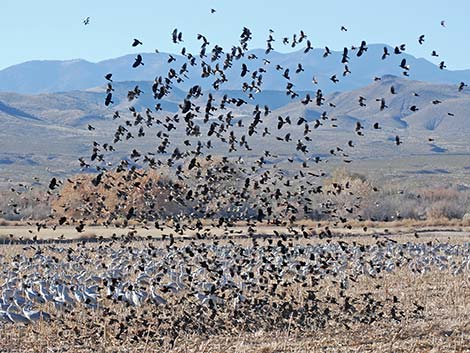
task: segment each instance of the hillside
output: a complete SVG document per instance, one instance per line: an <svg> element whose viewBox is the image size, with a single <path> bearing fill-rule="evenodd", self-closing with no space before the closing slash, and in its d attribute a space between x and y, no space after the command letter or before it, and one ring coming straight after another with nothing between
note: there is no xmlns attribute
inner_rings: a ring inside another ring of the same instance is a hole
<svg viewBox="0 0 470 353"><path fill-rule="evenodd" d="M250 73L259 68L263 68L264 90L280 90L286 85L282 74L286 68L290 70L291 81L297 90L310 90L315 88L312 82L313 75L326 94L336 91L346 91L362 87L373 81L374 77L390 74L402 76L402 69L398 66L404 57L410 67L410 77L415 80L439 83L457 84L461 81L470 81L470 70L462 70L456 71L442 70L424 58L416 58L404 52L398 55L393 54L393 48L383 44L370 44L366 53L360 59L350 49L348 66L352 73L343 78L344 65L341 61L342 53L333 51L325 58L323 48L316 48L305 54L303 49L289 53L279 53L274 51L267 54L261 49L250 50L241 58L234 61L231 69L226 70L228 81L221 88L227 90L240 90L243 82L249 77L240 78L241 64L246 64ZM142 53L144 65L135 70L131 66L136 55L132 54L95 63L79 59L64 61L31 61L12 66L0 71L0 91L33 94L82 90L102 85L106 74L113 73L114 81L152 81L155 77L166 74L170 68L178 70L187 59L181 55L171 54L176 60L169 63L169 53ZM192 85L198 84L207 89L211 87L212 80L205 80L200 77L202 59L195 53L196 59L194 67L190 66L178 87L186 91ZM218 63L223 66L222 59L212 62L209 51L203 61L213 66ZM385 46L392 54L383 61L381 58ZM294 74L299 62L303 67L303 74ZM335 74L340 81L334 84L329 78Z"/></svg>
<svg viewBox="0 0 470 353"><path fill-rule="evenodd" d="M393 156L407 156L415 154L470 154L470 148L467 142L470 128L466 113L470 108L470 96L468 88L460 92L455 85L434 84L387 75L380 80L355 90L329 94L321 107L311 103L304 105L300 101L307 93L299 91L300 97L293 100L280 91L261 91L251 103L243 91L225 91L211 92L215 100L219 102L223 95L246 99L250 103L237 107L231 104L225 112L232 111L235 118L244 121L244 127L231 127L236 137L245 136L252 150L274 150L281 160L299 153L292 144L280 141L290 132L293 140L302 139L304 126L295 124L303 116L310 127L312 140L307 143L310 156L326 155L334 145L347 150L349 158L381 158ZM33 95L26 95L15 93L0 93L0 129L2 177L4 181L10 178L21 178L27 175L55 173L66 175L80 171L78 158L91 156L93 140L99 143L112 142L114 133L119 125L125 125L125 120L133 120L128 108L131 104L144 115L147 107L152 110L156 102L150 94L151 90L148 82L125 82L115 84L114 105L107 107L103 105L105 94L103 86L87 90ZM130 146L144 152L154 150L159 142L154 138L158 131L166 131L161 125L157 124L145 129L145 136L116 144L112 160L127 158ZM175 87L171 93L161 101L163 111L158 114L152 113L157 119L174 119L185 93ZM248 136L247 128L255 104L270 103L272 112L263 120L256 135ZM177 147L183 150L188 149L182 142L186 139L183 127L184 123L181 119L171 134L172 145L168 152ZM227 145L213 137L214 154L228 154ZM144 92L141 97L131 102L127 98L127 91L133 89L137 84ZM277 130L278 116L291 118L292 124L286 124L281 130ZM241 146L233 154L248 157L255 154ZM360 136L354 131L358 121L364 128L364 136ZM197 120L205 132L212 121L216 121L217 114L206 124ZM385 98L387 107L381 112L377 99ZM265 127L272 133L261 140L259 136ZM395 146L394 139L398 134L403 142L402 146ZM206 104L204 96L194 102L199 105ZM121 111L121 118L113 119L115 110ZM138 127L128 127L135 135ZM348 141L353 141L354 149L347 146ZM373 129L374 123L379 123L380 129ZM317 120L322 124L315 129L314 125ZM364 107L358 101L362 95ZM392 85L395 89L395 95L390 92ZM414 105L418 110L409 110Z"/></svg>

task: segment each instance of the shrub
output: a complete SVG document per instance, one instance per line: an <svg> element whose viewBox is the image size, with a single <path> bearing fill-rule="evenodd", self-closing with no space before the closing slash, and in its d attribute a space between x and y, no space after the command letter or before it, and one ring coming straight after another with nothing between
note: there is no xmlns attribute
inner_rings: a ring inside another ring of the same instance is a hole
<svg viewBox="0 0 470 353"><path fill-rule="evenodd" d="M446 200L440 200L433 203L428 207L427 212L427 218L430 219L446 218L449 219L463 219L466 212L464 208L456 202L457 200L452 201Z"/></svg>
<svg viewBox="0 0 470 353"><path fill-rule="evenodd" d="M184 187L172 181L169 178L151 170L147 172L139 171L110 172L103 174L99 183L96 182L96 175L86 174L81 174L71 178L66 182L60 191L59 197L52 202L53 209L57 216L64 216L68 219L84 220L90 223L100 223L104 222L113 223L118 222L124 224L131 218L135 218L143 220L153 220L176 214L181 210L182 206L176 202L176 198L169 197L174 192Z"/></svg>

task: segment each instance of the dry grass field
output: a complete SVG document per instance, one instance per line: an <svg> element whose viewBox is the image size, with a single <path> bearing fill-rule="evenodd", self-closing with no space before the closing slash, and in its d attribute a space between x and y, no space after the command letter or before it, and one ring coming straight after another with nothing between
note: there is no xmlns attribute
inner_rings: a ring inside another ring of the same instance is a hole
<svg viewBox="0 0 470 353"><path fill-rule="evenodd" d="M294 272L284 276L284 287L271 296L268 292L271 284L263 287L262 272L255 272L256 285L243 289L247 302L236 310L230 305L218 305L216 311L194 299L195 285L186 283L186 289L174 295L163 295L168 302L164 305L157 305L147 300L135 306L123 303L104 294L104 289L100 291L97 307L91 308L82 303L72 306L57 307L51 303L38 304L38 308L51 313L51 322L41 321L29 324L14 324L0 321L0 352L253 352L258 353L291 352L470 352L470 265L457 272L449 263L467 264L470 256L470 233L467 227L455 227L443 228L391 228L386 233L382 227L368 234L350 234L341 238L287 239L289 248L309 250L319 246L322 254L333 245L341 243L346 250L334 250L326 257L333 268L337 257L346 256L346 265L338 267L338 272L324 272L315 284L306 278L302 281ZM250 240L237 238L220 240L191 240L177 239L171 251L168 247L168 241L157 239L147 240L145 232L140 240L97 242L85 242L0 245L0 259L3 271L0 277L0 284L5 285L15 271L18 277L28 278L35 275L32 269L22 267L18 254L25 258L52 257L58 266L51 269L57 272L71 275L66 254L78 254L82 261L83 270L100 276L104 273L99 267L101 263L110 264L112 255L120 249L133 253L154 251L165 256L169 253L180 254L189 244L194 249L214 243L216 247L206 254L208 262L224 260L216 248L253 251L252 260L276 255L277 251L269 247L267 239ZM360 246L368 248L359 257L370 263L384 249L389 249L394 262L394 270L359 274L355 272ZM423 271L410 267L414 254L422 259L447 254L448 267L441 268L431 265ZM266 299L275 303L292 302L291 314L286 316L279 306L256 304L255 298ZM126 276L133 282L141 272L137 269L139 262L136 258ZM194 270L200 269L202 265L191 257L184 257L186 264ZM26 229L0 229L1 234L14 232L17 240ZM297 253L295 259L287 254L286 259L297 265L300 258ZM308 299L313 290L315 294L315 311ZM96 235L111 236L98 230ZM344 287L342 282L345 278L350 279ZM268 235L273 229L263 229ZM412 251L414 245L423 246ZM413 236L416 230L420 238ZM46 276L47 270L39 275Z"/></svg>

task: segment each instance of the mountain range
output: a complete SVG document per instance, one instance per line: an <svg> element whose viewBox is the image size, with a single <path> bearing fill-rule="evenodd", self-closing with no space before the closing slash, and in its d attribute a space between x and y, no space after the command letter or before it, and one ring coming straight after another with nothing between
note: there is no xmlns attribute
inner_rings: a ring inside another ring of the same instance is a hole
<svg viewBox="0 0 470 353"><path fill-rule="evenodd" d="M413 57L405 52L393 54L394 48L384 44L371 44L360 59L353 50L349 50L349 67L352 73L346 77L341 77L345 67L342 61L342 52L333 51L324 58L325 49L316 48L304 54L304 49L289 53L271 52L267 55L263 49L255 49L247 52L239 60L234 60L232 68L227 71L227 81L220 89L229 90L239 90L246 78L240 77L241 65L246 64L250 74L258 68L263 67L266 71L263 75L263 90L282 90L285 80L276 69L277 64L284 69L290 69L291 81L297 90L311 90L315 88L311 81L314 76L324 92L345 91L360 88L371 82L373 78L388 74L401 76L403 71L399 66L402 59L406 59L411 79L436 83L457 84L462 81L470 81L470 70L443 70L426 59ZM170 53L141 53L144 64L137 69L131 67L136 55L132 54L95 63L80 59L64 61L31 61L12 66L0 71L0 91L28 94L50 93L77 90L83 90L102 85L106 74L113 73L114 81L153 81L156 76L165 75L171 67L176 70L188 59L182 55L170 54L175 60L169 63ZM210 88L211 80L201 78L198 70L190 70L186 79L176 86L184 91L196 84L201 85L205 90ZM212 62L210 55L203 60L213 66L217 63L222 64L222 58ZM383 61L382 56L384 47L392 54ZM300 62L304 71L300 74L294 73ZM335 84L329 79L334 74L340 81ZM201 59L198 55L196 63L200 63Z"/></svg>
<svg viewBox="0 0 470 353"><path fill-rule="evenodd" d="M204 89L204 96L192 101L197 105L205 105L208 93L212 94L217 105L224 95L247 101L239 107L231 103L225 112L232 111L236 121L242 120L246 128L232 127L238 137L245 134L256 105L268 105L271 111L262 121L258 133L245 137L252 150L239 148L235 153L247 158L258 155L252 151L273 150L281 159L299 153L282 139L290 132L294 141L303 137L303 125L297 125L298 117L303 117L312 129L309 151L310 156L331 155L331 147L347 145L350 140L354 147L347 151L349 158L383 158L390 156L421 154L470 154L470 124L467 114L470 109L470 88L458 89L460 82L470 82L470 70L454 71L442 70L427 60L415 58L405 53L381 59L384 45L369 45L367 53L360 59L351 51L348 65L352 74L343 77L342 53L333 52L327 58L323 57L324 50L316 49L307 54L302 51L285 54L273 52L266 56L263 50L253 50L234 63L231 70L227 70L227 81L216 92L211 85L214 80L201 78L198 70L193 70L160 101L162 111L157 114L153 110L157 102L152 95L152 85L155 77L166 74L172 66L176 71L186 58L174 54L176 61L168 64L168 54L161 53L143 54L144 65L137 69L131 68L135 55L130 55L94 64L82 60L64 61L33 61L0 70L0 183L10 179L26 179L34 175L69 175L81 171L77 158L90 156L94 141L100 144L111 141L118 126L133 120L128 108L132 106L143 115L148 107L157 119L173 118L179 112L181 103L186 96L188 88L198 84ZM146 151L156 147L156 133L163 130L162 125L154 124L143 137L116 144L115 160L127 157L130 147ZM241 90L243 82L251 79L239 77L243 62L250 72L264 66L262 91L252 93ZM106 90L104 74L113 73L113 103L109 108L104 105ZM170 154L175 147L183 149L185 137L184 128L178 127L172 134ZM315 94L320 86L325 95L323 105L301 103L308 93L315 101ZM285 91L286 79L281 76L288 67L297 97L293 99ZM214 154L227 152L227 146L214 138ZM410 77L404 77L399 64L404 57L410 67ZM137 86L143 91L139 98L129 102L127 95ZM278 132L278 117L288 117L293 121ZM198 118L198 124L204 126L217 121L217 112L206 125ZM272 133L264 139L259 137L265 127ZM398 134L404 143L397 147L394 141ZM299 62L305 72L294 74ZM364 132L361 136L355 129L359 122ZM121 118L113 118L115 110L121 112ZM330 78L333 74L340 80L334 84ZM136 133L137 127L129 125L129 130ZM386 109L379 109L383 98ZM280 65L283 69L276 70L275 65ZM378 122L379 129L372 127ZM312 82L313 75L318 83Z"/></svg>

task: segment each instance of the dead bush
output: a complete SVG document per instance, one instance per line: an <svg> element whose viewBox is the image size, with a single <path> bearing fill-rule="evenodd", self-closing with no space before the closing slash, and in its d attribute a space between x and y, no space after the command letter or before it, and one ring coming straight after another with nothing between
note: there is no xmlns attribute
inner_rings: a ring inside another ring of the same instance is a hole
<svg viewBox="0 0 470 353"><path fill-rule="evenodd" d="M51 201L52 197L45 190L39 189L32 190L25 187L10 190L4 189L0 191L0 214L2 214L2 218L8 221L20 221L29 219L32 220L45 220L51 213Z"/></svg>
<svg viewBox="0 0 470 353"><path fill-rule="evenodd" d="M109 172L99 176L88 174L81 174L71 178L64 184L57 199L52 202L52 206L57 217L65 217L70 220L83 220L89 223L96 224L105 222L110 223L117 223L125 225L132 218L143 220L151 220L160 219L180 212L181 208L173 194L183 186L154 171L133 171Z"/></svg>
<svg viewBox="0 0 470 353"><path fill-rule="evenodd" d="M431 204L427 209L427 218L430 219L442 218L453 219L462 219L466 213L463 207L457 203L457 200L452 201L446 200L440 200Z"/></svg>

